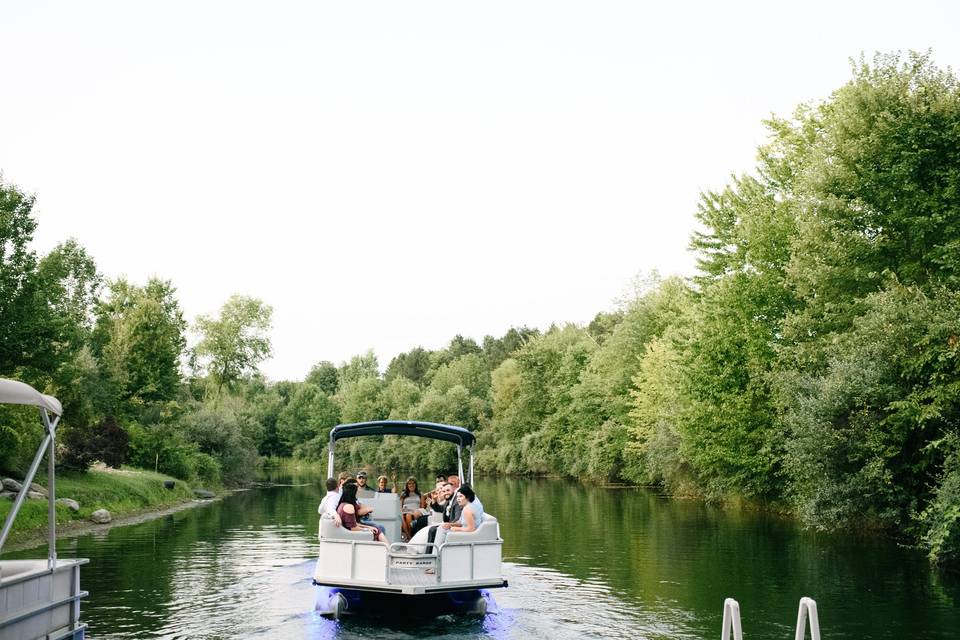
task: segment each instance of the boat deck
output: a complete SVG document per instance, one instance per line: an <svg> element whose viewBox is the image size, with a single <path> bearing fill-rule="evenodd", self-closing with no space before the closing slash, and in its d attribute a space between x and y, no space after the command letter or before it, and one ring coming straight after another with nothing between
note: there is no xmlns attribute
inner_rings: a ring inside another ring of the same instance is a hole
<svg viewBox="0 0 960 640"><path fill-rule="evenodd" d="M428 587L437 584L437 578L436 574L427 574L423 568L391 568L391 583L407 586L420 587Z"/></svg>

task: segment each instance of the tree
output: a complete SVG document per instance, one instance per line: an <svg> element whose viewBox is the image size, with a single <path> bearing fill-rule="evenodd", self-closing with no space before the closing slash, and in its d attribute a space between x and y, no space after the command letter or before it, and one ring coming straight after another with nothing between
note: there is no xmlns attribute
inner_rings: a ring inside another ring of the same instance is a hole
<svg viewBox="0 0 960 640"><path fill-rule="evenodd" d="M271 355L271 344L267 332L271 329L272 307L255 298L235 294L222 306L219 317L201 316L196 319L195 327L201 338L194 350L217 386L218 394L224 385L231 386L243 377L256 371L258 364Z"/></svg>
<svg viewBox="0 0 960 640"><path fill-rule="evenodd" d="M523 326L518 328L511 327L500 339L489 335L485 336L483 340L483 354L491 371L495 370L504 361L511 356L530 339L538 335L540 331Z"/></svg>
<svg viewBox="0 0 960 640"><path fill-rule="evenodd" d="M186 323L175 297L175 289L170 282L152 278L142 288L121 279L109 283L109 297L98 304L96 311L97 319L92 338L95 353L102 365L111 386L115 401L107 409L112 412L118 411L122 414L137 410L145 404L167 401L176 397L181 380L180 359L185 348ZM124 410L115 403L125 403L128 407Z"/></svg>
<svg viewBox="0 0 960 640"><path fill-rule="evenodd" d="M38 275L47 304L47 309L56 324L57 341L62 353L70 354L88 342L93 327L95 310L103 282L102 276L98 273L94 260L76 240L72 239L60 244L40 260L38 267Z"/></svg>
<svg viewBox="0 0 960 640"><path fill-rule="evenodd" d="M314 384L322 390L326 395L331 395L335 394L339 385L339 376L337 368L334 364L328 361L322 361L312 367L305 380L308 383Z"/></svg>
<svg viewBox="0 0 960 640"><path fill-rule="evenodd" d="M366 378L377 379L380 377L378 360L372 350L368 350L365 354L353 356L349 362L341 363L338 372L339 389Z"/></svg>
<svg viewBox="0 0 960 640"><path fill-rule="evenodd" d="M340 421L340 410L338 405L316 385L309 383L301 383L277 419L277 432L281 439L289 449L293 449L319 436L324 442L331 428Z"/></svg>
<svg viewBox="0 0 960 640"><path fill-rule="evenodd" d="M399 354L390 361L385 374L385 379L388 383L397 377L402 377L419 384L423 382L430 368L431 363L430 352L418 346L408 352Z"/></svg>
<svg viewBox="0 0 960 640"><path fill-rule="evenodd" d="M56 362L51 347L55 332L45 306L35 253L29 247L36 225L31 212L36 199L24 193L14 186L4 183L0 175L0 375L10 375L22 368L29 369L27 379L32 381L39 372L51 370Z"/></svg>

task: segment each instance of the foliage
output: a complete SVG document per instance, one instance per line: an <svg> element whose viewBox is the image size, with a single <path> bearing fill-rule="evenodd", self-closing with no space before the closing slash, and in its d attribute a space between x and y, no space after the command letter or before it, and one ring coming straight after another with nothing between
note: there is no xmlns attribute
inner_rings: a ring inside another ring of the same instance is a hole
<svg viewBox="0 0 960 640"><path fill-rule="evenodd" d="M46 312L41 279L37 270L37 256L29 247L36 224L31 216L35 198L24 193L14 186L4 183L0 175L0 375L10 376L21 370L29 382L53 368L55 361L55 351L53 347L55 332L50 316Z"/></svg>
<svg viewBox="0 0 960 640"><path fill-rule="evenodd" d="M942 439L930 444L932 448L943 448L947 452L942 474L929 505L919 517L923 532L920 545L927 550L932 561L940 563L956 563L960 558L960 437L956 432L952 432Z"/></svg>
<svg viewBox="0 0 960 640"><path fill-rule="evenodd" d="M942 468L943 455L930 444L943 438L960 418L960 354L956 343L957 319L960 309L960 293L942 290L928 296L918 288L891 282L885 290L869 295L864 300L865 313L856 319L851 330L837 337L827 351L825 371L811 374L798 373L784 380L782 395L790 398L785 418L789 429L785 468L792 481L791 495L800 514L810 523L820 526L844 525L868 517L882 526L906 528L913 514L921 510L930 497L928 488Z"/></svg>
<svg viewBox="0 0 960 640"><path fill-rule="evenodd" d="M326 361L322 361L312 367L304 382L310 383L315 385L327 395L332 395L336 392L339 385L339 374L337 368L333 363Z"/></svg>
<svg viewBox="0 0 960 640"><path fill-rule="evenodd" d="M226 385L230 388L244 376L255 372L257 365L271 355L271 344L267 333L270 329L273 310L270 306L255 298L238 295L233 295L221 308L219 317L201 316L196 319L195 327L201 338L196 347L196 354L216 384L218 393Z"/></svg>
<svg viewBox="0 0 960 640"><path fill-rule="evenodd" d="M145 405L171 400L178 395L180 384L180 363L185 344L186 325L175 296L175 290L170 282L153 278L143 288L120 278L109 283L109 297L99 302L96 309L96 323L91 339L94 354L99 359L108 386L110 399L106 410L119 414L128 406L135 417Z"/></svg>
<svg viewBox="0 0 960 640"><path fill-rule="evenodd" d="M85 427L73 426L60 430L63 437L62 444L66 452L61 459L65 467L83 471L96 461L100 461L110 467L119 468L126 460L129 436L113 416L108 415L99 423Z"/></svg>
<svg viewBox="0 0 960 640"><path fill-rule="evenodd" d="M299 445L318 437L324 444L331 428L340 422L340 407L318 386L309 382L303 382L296 390L279 415L277 421L277 432L282 442L291 450Z"/></svg>

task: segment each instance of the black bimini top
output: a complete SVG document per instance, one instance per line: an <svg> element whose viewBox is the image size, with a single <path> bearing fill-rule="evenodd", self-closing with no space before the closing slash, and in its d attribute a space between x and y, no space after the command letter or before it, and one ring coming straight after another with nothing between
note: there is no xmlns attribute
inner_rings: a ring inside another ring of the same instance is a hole
<svg viewBox="0 0 960 640"><path fill-rule="evenodd" d="M436 423L413 421L384 420L358 423L336 425L330 432L330 439L331 443L343 438L372 435L395 435L416 436L447 441L462 446L472 445L476 437L468 430L462 427Z"/></svg>

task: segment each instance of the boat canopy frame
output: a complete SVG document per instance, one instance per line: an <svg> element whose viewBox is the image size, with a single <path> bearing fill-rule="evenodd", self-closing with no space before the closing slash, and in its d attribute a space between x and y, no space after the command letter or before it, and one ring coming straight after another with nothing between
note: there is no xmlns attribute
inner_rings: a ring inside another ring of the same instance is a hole
<svg viewBox="0 0 960 640"><path fill-rule="evenodd" d="M328 450L328 477L334 477L334 448L337 440L353 437L394 435L420 437L450 442L457 446L458 476L464 482L463 448L467 447L469 451L469 481L472 485L474 475L473 448L476 438L470 431L462 427L438 423L418 421L380 420L366 422L342 424L336 426L330 431Z"/></svg>
<svg viewBox="0 0 960 640"><path fill-rule="evenodd" d="M56 536L55 445L56 429L62 414L62 405L56 398L41 393L29 385L19 381L7 379L0 379L0 404L12 404L33 406L38 407L45 434L31 465L0 532L0 551L6 541L18 513L27 496L44 454L48 454L48 568L53 569L57 567Z"/></svg>

